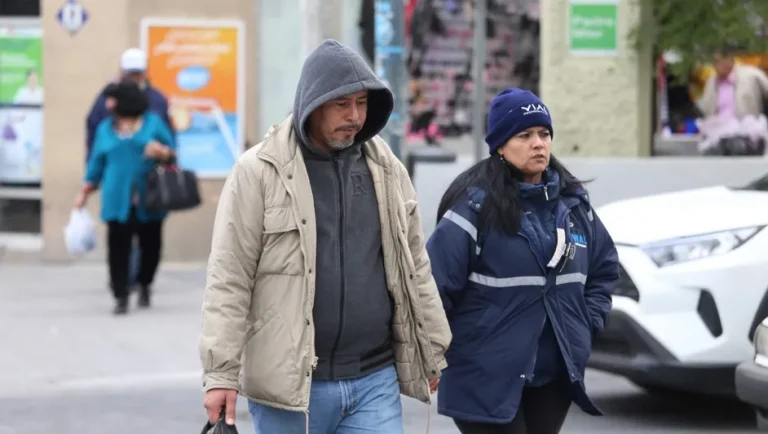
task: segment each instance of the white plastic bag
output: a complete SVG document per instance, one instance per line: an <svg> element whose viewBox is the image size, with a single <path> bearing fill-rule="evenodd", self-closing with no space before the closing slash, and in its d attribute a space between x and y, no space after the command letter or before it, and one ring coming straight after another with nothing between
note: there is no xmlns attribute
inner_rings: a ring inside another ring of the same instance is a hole
<svg viewBox="0 0 768 434"><path fill-rule="evenodd" d="M96 247L96 233L94 221L86 209L73 209L71 213L70 220L64 230L64 235L66 247L69 253L75 255L81 255L93 251Z"/></svg>

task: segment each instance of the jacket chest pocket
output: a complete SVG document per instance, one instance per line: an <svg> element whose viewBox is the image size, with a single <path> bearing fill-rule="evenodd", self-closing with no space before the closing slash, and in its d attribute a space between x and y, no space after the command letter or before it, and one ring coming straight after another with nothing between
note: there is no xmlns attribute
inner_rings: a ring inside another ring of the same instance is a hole
<svg viewBox="0 0 768 434"><path fill-rule="evenodd" d="M293 211L290 206L278 206L265 209L262 239L262 252L259 263L257 273L262 274L299 275L304 274L303 257L300 234Z"/></svg>
<svg viewBox="0 0 768 434"><path fill-rule="evenodd" d="M559 280L564 281L581 282L582 286L589 271L591 242L591 237L587 227L578 219L571 219L568 223L569 227L567 232L566 247L564 258L565 262L559 265Z"/></svg>

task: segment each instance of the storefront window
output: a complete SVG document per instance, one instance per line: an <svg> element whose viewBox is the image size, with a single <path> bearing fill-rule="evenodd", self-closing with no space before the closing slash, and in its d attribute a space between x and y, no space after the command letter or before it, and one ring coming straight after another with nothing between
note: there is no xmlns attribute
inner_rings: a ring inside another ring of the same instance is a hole
<svg viewBox="0 0 768 434"><path fill-rule="evenodd" d="M0 17L40 17L40 0L2 0L0 3Z"/></svg>
<svg viewBox="0 0 768 434"><path fill-rule="evenodd" d="M41 233L41 221L39 217L41 213L41 201L38 199L0 199L0 233Z"/></svg>
<svg viewBox="0 0 768 434"><path fill-rule="evenodd" d="M40 233L41 203L43 112L44 92L42 62L42 34L39 19L29 15L39 14L39 1L2 0L0 11L4 16L0 17L0 233Z"/></svg>
<svg viewBox="0 0 768 434"><path fill-rule="evenodd" d="M768 83L768 55L757 53L745 53L735 49L723 49L724 53L713 53L713 63L700 65L683 78L670 74L668 66L676 61L675 53L666 53L656 59L657 70L656 83L656 106L657 120L654 144L654 155L665 156L697 156L701 155L724 156L764 156L768 138L768 86L761 83ZM721 76L716 73L715 64L724 60L732 68L721 68Z"/></svg>
<svg viewBox="0 0 768 434"><path fill-rule="evenodd" d="M410 88L408 142L440 143L443 139L457 139L472 133L472 107L477 98L474 94L472 78L473 16L471 6L466 2L451 0L407 0L406 5L406 31L408 51L407 66L410 79ZM508 87L520 87L538 93L539 73L539 0L525 0L514 2L488 2L485 78L486 94L479 98L486 108L497 93Z"/></svg>

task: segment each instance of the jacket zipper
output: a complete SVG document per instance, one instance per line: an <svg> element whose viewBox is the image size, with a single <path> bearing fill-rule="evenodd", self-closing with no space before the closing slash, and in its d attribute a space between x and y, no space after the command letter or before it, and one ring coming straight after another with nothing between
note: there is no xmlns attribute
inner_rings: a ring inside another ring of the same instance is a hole
<svg viewBox="0 0 768 434"><path fill-rule="evenodd" d="M526 381L535 381L535 370L537 362L537 358L539 345L537 341L536 346L534 352L533 361L531 369L531 378L526 378ZM521 236L526 239L532 252L536 257L540 267L547 275L548 271L544 265L540 261L534 250L529 238L522 234L521 230ZM547 321L548 315L546 315L542 321L539 330L539 337L542 333ZM544 196L546 201L549 202L548 190L546 184L543 189ZM542 289L542 293L544 293L544 289ZM546 306L545 309L546 312Z"/></svg>
<svg viewBox="0 0 768 434"><path fill-rule="evenodd" d="M534 249L534 248L529 238L523 233L522 229L517 233L524 239L525 239L528 244L529 248L533 254L536 259L536 263L537 263L544 274L546 275L547 271L546 268L541 262L538 255Z"/></svg>
<svg viewBox="0 0 768 434"><path fill-rule="evenodd" d="M345 292L346 292L344 262L344 246L345 242L344 231L344 224L345 220L343 188L340 168L338 158L334 156L333 160L334 168L334 173L337 179L339 214L339 266L341 282L340 295L339 324L336 337L331 351L330 360L330 377L334 379L335 363L335 355L342 335L344 324Z"/></svg>
<svg viewBox="0 0 768 434"><path fill-rule="evenodd" d="M536 258L536 261L544 273L548 285L551 272L557 274L556 267L548 270L540 261L529 238L520 230L519 235L527 241L530 249ZM543 299L545 306L545 310L547 314L541 324L540 333L543 333L547 318L550 316L550 310L545 296ZM555 336L555 339L560 350L561 354L565 354L564 348L559 339L553 325L552 325ZM535 371L538 348L538 342L533 357L532 371ZM566 211L563 220L566 225L571 210L570 206ZM559 268L562 270L568 258L568 252L566 252L563 257L563 267ZM567 366L567 370L569 371L569 376L571 380L573 379L572 368L571 366ZM550 200L545 186L544 192L546 200ZM546 288L546 283L542 291L543 294ZM567 361L565 365L570 365Z"/></svg>

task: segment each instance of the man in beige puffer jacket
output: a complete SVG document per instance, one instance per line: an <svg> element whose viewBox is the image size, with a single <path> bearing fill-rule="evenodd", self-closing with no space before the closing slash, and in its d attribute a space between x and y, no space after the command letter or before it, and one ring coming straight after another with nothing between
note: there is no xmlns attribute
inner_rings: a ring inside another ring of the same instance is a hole
<svg viewBox="0 0 768 434"><path fill-rule="evenodd" d="M404 166L377 134L384 128L393 109L393 95L356 52L331 39L316 49L305 61L296 95L293 114L271 129L264 141L245 153L236 164L223 188L215 221L204 306L200 349L204 372L205 405L213 422L225 406L227 421L234 422L236 393L247 397L257 433L322 434L357 432L396 434L403 432L400 392L427 403L446 364L443 356L452 336L431 271L414 190Z"/></svg>

